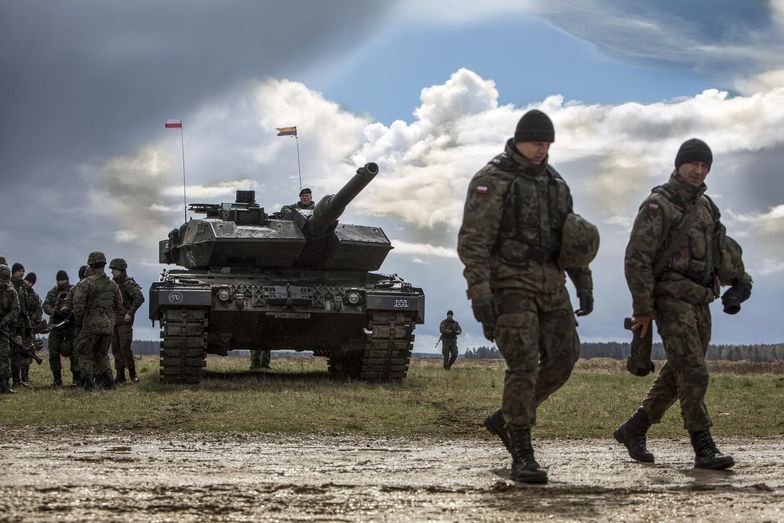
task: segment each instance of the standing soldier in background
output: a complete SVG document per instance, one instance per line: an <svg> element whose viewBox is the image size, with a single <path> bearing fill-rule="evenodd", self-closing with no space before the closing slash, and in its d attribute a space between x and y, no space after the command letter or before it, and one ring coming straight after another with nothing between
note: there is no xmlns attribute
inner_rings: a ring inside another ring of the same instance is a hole
<svg viewBox="0 0 784 523"><path fill-rule="evenodd" d="M73 325L65 325L60 328L50 330L48 338L49 363L53 378L53 386L57 387L62 386L62 368L61 357L70 357L70 367L74 384L78 381L78 372L73 354ZM67 271L59 270L56 274L56 285L48 291L43 304L43 311L50 316L50 325L58 324L65 319L62 312L66 299L72 286L69 281Z"/></svg>
<svg viewBox="0 0 784 523"><path fill-rule="evenodd" d="M134 316L137 310L145 301L140 287L133 278L127 275L127 264L125 260L120 258L114 258L109 265L114 281L120 289L122 297L122 307L117 315L111 341L112 351L117 375L115 381L117 383L125 383L125 369L127 368L130 382L134 383L138 381L132 349Z"/></svg>
<svg viewBox="0 0 784 523"><path fill-rule="evenodd" d="M74 321L79 332L76 344L83 389L89 391L94 389L96 376L101 379L105 388L114 388L114 381L108 357L108 351L115 324L115 319L122 309L122 296L119 287L105 274L106 258L102 252L96 251L89 254L87 263L92 273L75 287L73 297L73 305Z"/></svg>
<svg viewBox="0 0 784 523"><path fill-rule="evenodd" d="M718 451L709 431L712 424L704 402L709 380L705 357L711 336L711 319L709 304L717 297L720 284L733 286L722 296L726 313L735 314L751 293L752 282L743 265L741 248L725 234L718 208L706 194L705 180L712 166L712 152L706 143L698 139L689 139L681 145L675 158L675 168L666 184L655 188L641 206L632 229L625 256L625 273L633 304L632 328L645 337L654 319L663 342L667 359L637 411L614 432L615 439L626 447L631 457L637 461L654 462L654 456L646 449L646 434L652 423L659 423L669 407L678 399L685 428L689 431L697 468L724 469L734 465L733 458Z"/></svg>
<svg viewBox="0 0 784 523"><path fill-rule="evenodd" d="M92 272L88 265L81 265L78 271L79 282L70 288L66 297L62 305L62 311L65 316L70 316L73 323L70 327L72 335L72 345L71 368L73 373L74 366L77 369L73 386L82 386L81 373L76 345L79 332L79 327L74 320L73 311L74 296L76 287L82 283Z"/></svg>
<svg viewBox="0 0 784 523"><path fill-rule="evenodd" d="M43 318L42 302L40 297L33 288L37 281L37 277L35 273L31 272L24 277L25 288L27 296L27 307L30 326L30 333L24 341L24 346L27 353L22 360L21 365L21 378L23 383L29 383L29 370L33 359L32 354L36 351L37 347L35 342L41 343L35 336L46 330L46 324Z"/></svg>
<svg viewBox="0 0 784 523"><path fill-rule="evenodd" d="M9 380L11 376L11 337L15 336L14 327L16 324L20 308L16 292L10 282L11 276L11 270L5 263L5 258L2 257L0 265L0 394L6 394L15 392L9 385Z"/></svg>
<svg viewBox="0 0 784 523"><path fill-rule="evenodd" d="M446 317L440 324L439 329L441 334L440 338L442 342L442 353L444 360L443 365L445 370L449 370L458 357L457 336L461 334L462 330L459 323L453 319L453 310L448 310Z"/></svg>
<svg viewBox="0 0 784 523"><path fill-rule="evenodd" d="M270 369L271 351L267 350L255 349L250 351L251 359L251 364L250 369Z"/></svg>
<svg viewBox="0 0 784 523"><path fill-rule="evenodd" d="M580 345L573 311L565 284L564 269L575 285L580 304L577 316L587 315L593 310L592 275L588 265L598 251L598 230L574 213L572 199L568 185L548 161L548 153L555 136L552 120L542 111L530 110L519 120L513 137L507 141L505 152L497 156L476 174L469 184L462 225L458 237L458 254L465 267L464 273L475 318L481 323L486 337L496 342L507 364L501 410L490 415L485 421L486 427L500 438L512 456L511 479L532 483L547 483L547 474L536 461L531 441L531 431L535 425L537 407L567 381L579 356Z"/></svg>
<svg viewBox="0 0 784 523"><path fill-rule="evenodd" d="M30 386L27 382L23 380L21 374L24 361L26 357L23 350L30 332L30 326L27 305L27 286L24 282L25 267L19 262L13 264L11 270L12 276L11 280L18 297L20 310L15 329L15 333L23 340L22 346L16 345L12 346L12 355L11 359L12 375L14 386Z"/></svg>

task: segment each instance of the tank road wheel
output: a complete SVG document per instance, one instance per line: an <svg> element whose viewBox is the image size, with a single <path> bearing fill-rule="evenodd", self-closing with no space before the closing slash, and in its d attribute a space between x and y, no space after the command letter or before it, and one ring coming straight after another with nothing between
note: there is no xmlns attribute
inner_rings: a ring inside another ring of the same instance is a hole
<svg viewBox="0 0 784 523"><path fill-rule="evenodd" d="M413 347L415 318L411 313L397 312L373 312L370 316L372 327L372 332L363 357L360 378L364 380L375 382L402 382L406 377Z"/></svg>
<svg viewBox="0 0 784 523"><path fill-rule="evenodd" d="M161 382L166 384L189 383L198 383L202 380L206 363L206 339L208 322L206 309L190 308L167 308L162 319L160 362L160 370Z"/></svg>

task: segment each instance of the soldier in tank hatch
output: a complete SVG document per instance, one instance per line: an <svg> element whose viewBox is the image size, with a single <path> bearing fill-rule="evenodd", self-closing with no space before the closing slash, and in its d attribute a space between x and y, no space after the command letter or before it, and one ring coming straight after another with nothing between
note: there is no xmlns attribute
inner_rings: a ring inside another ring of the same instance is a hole
<svg viewBox="0 0 784 523"><path fill-rule="evenodd" d="M299 194L299 201L295 203L288 205L284 206L281 210L281 212L287 212L294 209L301 210L313 210L316 204L312 197L312 192L310 188L302 188Z"/></svg>
<svg viewBox="0 0 784 523"><path fill-rule="evenodd" d="M573 212L572 198L568 185L549 162L549 149L555 138L554 125L546 114L536 109L524 114L517 124L514 136L507 141L505 151L494 158L474 176L468 187L463 220L458 237L458 254L465 267L464 273L475 318L481 323L486 337L496 342L507 364L501 409L486 418L485 427L500 438L512 456L512 480L531 483L548 482L547 474L536 461L531 440L538 405L566 383L579 356L580 346L575 317L566 287L565 272L575 285L580 304L576 314L582 316L590 314L594 306L592 273L588 266L598 250L598 230Z"/></svg>
<svg viewBox="0 0 784 523"><path fill-rule="evenodd" d="M663 342L667 359L637 411L614 432L615 439L624 445L634 460L653 463L654 456L646 447L646 434L651 424L660 422L665 413L675 401L679 401L684 428L688 430L695 455L695 468L724 469L734 465L734 459L718 450L709 431L712 423L704 402L709 380L705 357L711 337L711 319L709 304L717 297L720 286L732 286L722 297L725 313L734 314L740 310L740 304L751 296L752 279L745 271L740 246L725 234L718 207L705 193L707 188L704 182L712 167L713 155L707 144L700 139L689 139L681 145L675 157L675 168L666 183L655 188L640 207L631 232L625 255L625 273L633 304L632 328L645 335L654 319Z"/></svg>

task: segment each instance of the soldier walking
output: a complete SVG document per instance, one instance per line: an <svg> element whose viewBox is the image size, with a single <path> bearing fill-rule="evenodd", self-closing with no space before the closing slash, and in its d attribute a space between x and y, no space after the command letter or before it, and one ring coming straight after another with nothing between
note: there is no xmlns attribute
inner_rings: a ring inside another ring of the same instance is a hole
<svg viewBox="0 0 784 523"><path fill-rule="evenodd" d="M548 151L556 136L550 117L538 110L530 110L519 120L513 137L507 141L505 151L493 159L473 177L469 185L458 242L458 254L465 267L464 273L475 318L481 323L486 337L496 342L507 364L501 409L486 418L485 427L500 438L512 456L511 478L519 482L547 483L547 474L536 461L530 432L535 427L537 406L566 382L579 356L580 345L573 311L565 284L564 269L575 285L580 304L577 316L587 315L593 311L592 275L588 265L598 250L598 230L574 213L569 186L548 161Z"/></svg>
<svg viewBox="0 0 784 523"><path fill-rule="evenodd" d="M733 458L718 451L709 430L712 424L704 400L709 381L705 356L711 336L711 319L709 304L717 297L720 285L732 285L723 297L726 312L734 314L751 294L752 282L743 265L740 248L735 241L725 235L718 207L706 194L705 180L712 166L712 152L706 143L698 139L689 139L681 145L675 157L675 168L666 184L656 187L640 207L631 232L625 255L625 273L633 304L632 328L644 337L655 319L668 358L636 412L614 432L615 439L624 445L634 460L653 463L654 456L646 447L646 434L652 423L659 423L669 407L678 399L685 428L689 431L697 468L724 469L734 465Z"/></svg>
<svg viewBox="0 0 784 523"><path fill-rule="evenodd" d="M136 311L145 301L141 288L132 277L127 276L127 264L125 260L120 258L114 258L109 265L114 281L120 289L122 296L122 307L116 318L111 340L112 351L117 375L115 379L115 383L126 383L125 370L128 370L129 379L133 384L138 381L132 349L133 333L133 324Z"/></svg>
<svg viewBox="0 0 784 523"><path fill-rule="evenodd" d="M50 330L48 338L49 363L53 378L53 386L57 387L62 386L62 368L61 357L69 357L73 383L78 382L78 370L73 353L73 327L70 323ZM63 313L66 298L73 287L70 283L68 273L64 270L59 270L56 274L56 285L49 290L43 303L43 310L50 318L50 327L61 323L66 319Z"/></svg>
<svg viewBox="0 0 784 523"><path fill-rule="evenodd" d="M442 353L444 360L443 365L445 370L450 370L458 356L457 338L462 332L461 326L457 321L453 319L453 310L448 310L446 317L440 324L439 329L441 334L440 339L442 343Z"/></svg>
<svg viewBox="0 0 784 523"><path fill-rule="evenodd" d="M30 335L30 323L28 311L27 286L24 281L25 269L23 265L17 262L12 265L11 272L11 281L16 292L18 298L20 309L15 328L15 333L22 339L22 344L12 344L12 350L11 363L13 383L15 387L21 386L28 387L29 383L22 378L22 370L26 356L24 348Z"/></svg>
<svg viewBox="0 0 784 523"><path fill-rule="evenodd" d="M74 319L78 334L76 345L83 390L89 391L94 389L96 378L102 380L104 388L114 388L114 380L108 358L108 351L115 324L115 319L122 309L122 296L119 287L105 274L106 258L102 252L96 251L89 254L87 263L91 272L87 277L74 288L73 299L73 307Z"/></svg>
<svg viewBox="0 0 784 523"><path fill-rule="evenodd" d="M14 328L18 319L20 307L16 292L10 281L11 279L11 269L4 263L0 263L0 394L14 393L15 392L9 385L9 380L11 376L11 338L16 336ZM4 257L1 261L5 262Z"/></svg>

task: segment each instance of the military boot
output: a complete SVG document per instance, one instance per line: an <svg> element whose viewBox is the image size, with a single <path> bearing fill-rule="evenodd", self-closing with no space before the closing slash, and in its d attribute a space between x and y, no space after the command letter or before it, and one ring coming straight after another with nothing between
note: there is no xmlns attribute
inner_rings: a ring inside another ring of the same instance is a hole
<svg viewBox="0 0 784 523"><path fill-rule="evenodd" d="M20 370L21 383L25 386L29 386L29 367L22 367Z"/></svg>
<svg viewBox="0 0 784 523"><path fill-rule="evenodd" d="M637 411L623 424L616 429L613 433L615 440L626 447L630 457L636 461L654 463L654 456L646 447L646 434L651 425L650 421L647 414L643 408L639 407Z"/></svg>
<svg viewBox="0 0 784 523"><path fill-rule="evenodd" d="M72 381L71 386L76 387L82 386L81 385L81 380L79 371L72 370Z"/></svg>
<svg viewBox="0 0 784 523"><path fill-rule="evenodd" d="M498 437L501 441L506 449L511 452L508 435L505 426L505 420L503 416L502 411L498 409L490 415L485 418L484 425L488 431Z"/></svg>
<svg viewBox="0 0 784 523"><path fill-rule="evenodd" d="M52 370L53 378L53 387L60 387L63 385L62 380L61 373L61 369L54 369Z"/></svg>
<svg viewBox="0 0 784 523"><path fill-rule="evenodd" d="M102 388L111 390L116 388L115 381L112 374L111 370L106 370L103 376ZM124 381L124 375L123 377L123 383Z"/></svg>
<svg viewBox="0 0 784 523"><path fill-rule="evenodd" d="M0 394L6 394L15 393L16 391L11 388L8 383L9 377L7 373L0 373Z"/></svg>
<svg viewBox="0 0 784 523"><path fill-rule="evenodd" d="M136 371L135 365L132 361L131 364L128 368L129 380L132 383L137 383L139 380Z"/></svg>
<svg viewBox="0 0 784 523"><path fill-rule="evenodd" d="M21 369L19 368L15 368L13 369L12 370L12 378L13 386L19 388L17 387L23 386L27 387L27 385L22 382L21 375Z"/></svg>
<svg viewBox="0 0 784 523"><path fill-rule="evenodd" d="M510 446L510 452L512 456L512 466L510 476L512 480L525 483L536 483L540 484L547 483L548 479L546 470L541 469L535 458L529 430L509 430L508 435Z"/></svg>
<svg viewBox="0 0 784 523"><path fill-rule="evenodd" d="M709 432L707 431L699 431L697 432L690 432L691 442L695 452L695 468L699 468L719 470L730 468L735 464L734 460L731 456L722 454L717 448Z"/></svg>
<svg viewBox="0 0 784 523"><path fill-rule="evenodd" d="M124 367L121 367L117 368L117 375L115 379L114 378L114 383L118 384L122 384L126 383L125 373L125 369Z"/></svg>
<svg viewBox="0 0 784 523"><path fill-rule="evenodd" d="M87 375L82 375L80 380L81 386L83 390L89 392L95 390L95 383L92 377Z"/></svg>

